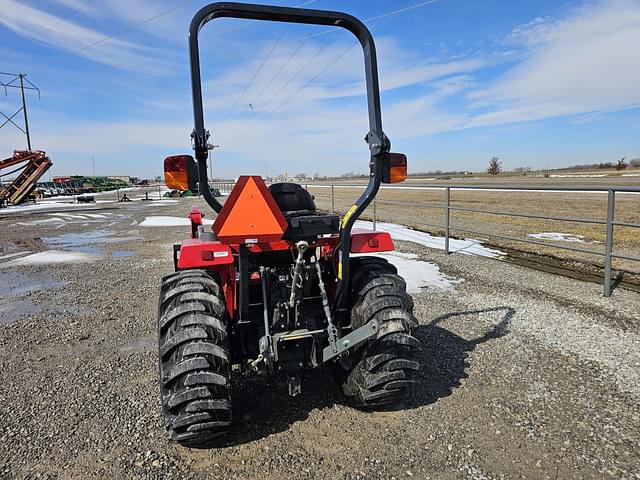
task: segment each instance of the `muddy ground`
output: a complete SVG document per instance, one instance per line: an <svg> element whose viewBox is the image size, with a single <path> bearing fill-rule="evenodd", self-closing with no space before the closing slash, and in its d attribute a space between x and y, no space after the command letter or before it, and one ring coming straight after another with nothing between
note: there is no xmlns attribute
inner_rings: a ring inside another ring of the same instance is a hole
<svg viewBox="0 0 640 480"><path fill-rule="evenodd" d="M426 288L414 296L420 326L415 334L423 342L423 381L406 406L396 411L365 413L346 406L328 371L322 369L305 376L302 396L290 399L281 380L236 375L234 389L235 429L217 449L189 450L168 442L164 434L158 393L155 318L159 278L172 270L171 244L187 234L188 227L140 227L144 218L155 215L184 217L194 200L144 202L137 200L128 204L105 203L84 207L0 214L0 478L153 478L322 479L587 478L640 479L640 294L619 289L608 300L601 296L601 286L540 272L493 259L463 255L451 255L400 241L398 248L435 264L452 279L465 279L450 290ZM51 250L82 253L82 257L68 257L69 263L53 264L43 255L41 265L22 265L25 253Z"/></svg>

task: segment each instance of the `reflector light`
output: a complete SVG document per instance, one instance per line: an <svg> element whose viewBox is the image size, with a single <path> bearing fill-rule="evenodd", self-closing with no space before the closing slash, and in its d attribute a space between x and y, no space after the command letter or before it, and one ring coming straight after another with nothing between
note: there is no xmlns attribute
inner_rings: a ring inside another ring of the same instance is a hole
<svg viewBox="0 0 640 480"><path fill-rule="evenodd" d="M232 243L252 244L274 242L280 240L288 225L285 219L267 188L262 178L258 176L240 176L223 207L214 222L213 229L220 241L227 244Z"/></svg>
<svg viewBox="0 0 640 480"><path fill-rule="evenodd" d="M383 183L398 183L404 181L407 177L407 156L401 153L391 153L391 152L386 155L384 160L383 179L382 178Z"/></svg>
<svg viewBox="0 0 640 480"><path fill-rule="evenodd" d="M165 182L168 188L185 191L190 189L189 178L189 163L193 162L193 158L187 155L167 156L164 161L164 168Z"/></svg>
<svg viewBox="0 0 640 480"><path fill-rule="evenodd" d="M187 172L187 166L186 164L189 158L190 157L182 155L180 156L170 156L165 158L164 165L164 171L181 172Z"/></svg>

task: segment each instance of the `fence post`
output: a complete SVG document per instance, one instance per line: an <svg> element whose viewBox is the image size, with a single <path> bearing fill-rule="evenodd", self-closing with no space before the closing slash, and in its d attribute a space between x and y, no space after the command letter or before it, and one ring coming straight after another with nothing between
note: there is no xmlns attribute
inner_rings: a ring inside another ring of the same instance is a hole
<svg viewBox="0 0 640 480"><path fill-rule="evenodd" d="M373 230L376 231L376 200L374 196L373 203Z"/></svg>
<svg viewBox="0 0 640 480"><path fill-rule="evenodd" d="M449 250L450 218L450 188L448 185L445 189L445 217L444 222L445 230L445 240L444 251L447 256L450 252Z"/></svg>
<svg viewBox="0 0 640 480"><path fill-rule="evenodd" d="M331 210L332 214L335 214L335 201L334 190L334 186L332 183L331 188Z"/></svg>
<svg viewBox="0 0 640 480"><path fill-rule="evenodd" d="M611 294L611 285L612 255L613 243L614 225L613 225L615 209L615 191L609 188L608 192L606 230L605 251L604 285L604 296L608 298Z"/></svg>

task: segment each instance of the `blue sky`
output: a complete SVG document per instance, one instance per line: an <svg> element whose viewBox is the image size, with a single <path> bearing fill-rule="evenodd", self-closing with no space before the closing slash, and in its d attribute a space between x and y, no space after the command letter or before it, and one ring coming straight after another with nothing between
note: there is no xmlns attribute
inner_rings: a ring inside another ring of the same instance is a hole
<svg viewBox="0 0 640 480"><path fill-rule="evenodd" d="M589 1L393 0L281 0L282 5L345 11L365 20L374 35L378 49L384 128L395 150L408 153L411 171L446 170L483 170L492 156L500 156L504 167L548 168L640 156L640 66L637 50L640 40L640 2L633 0ZM54 162L53 175L91 174L93 154L98 174L160 175L164 156L189 152L192 121L186 32L191 17L205 2L184 0L0 0L0 71L23 73L41 89L43 97L28 95L33 147L46 150ZM200 37L207 127L220 148L215 151L214 176L230 178L242 174L317 173L329 175L367 171L368 150L362 139L368 128L361 51L347 31L319 27L224 19L208 23ZM0 128L0 158L9 156L13 148L23 148L24 141L17 129ZM17 90L0 94L0 111L11 113L20 107Z"/></svg>

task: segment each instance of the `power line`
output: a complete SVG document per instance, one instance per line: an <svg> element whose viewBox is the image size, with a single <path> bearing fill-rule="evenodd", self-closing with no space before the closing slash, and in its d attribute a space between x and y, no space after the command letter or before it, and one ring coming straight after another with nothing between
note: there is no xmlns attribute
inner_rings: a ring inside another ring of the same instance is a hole
<svg viewBox="0 0 640 480"><path fill-rule="evenodd" d="M255 80L267 61L271 56L273 52L284 36L290 25L286 25L279 36L274 43L266 56L248 83L237 98L232 106L225 115L218 129L221 130L229 116L235 109L240 100L248 90ZM294 7L297 8L313 3L318 0L308 0ZM264 89L263 89L258 96L259 96L263 93ZM270 84L274 77L273 76L269 83ZM305 39L302 44L306 41Z"/></svg>
<svg viewBox="0 0 640 480"><path fill-rule="evenodd" d="M248 20L241 24L231 27L223 32L225 34L238 30L245 28L253 24L254 23ZM111 65L112 68L121 68L140 63L140 59L138 59ZM133 25L128 31L134 30L136 26L146 23L148 23L158 17L171 12L172 10L161 13L150 19L146 20L140 24ZM294 5L294 8L298 8L315 2L318 0L308 0L298 5ZM201 68L204 68L217 62L212 62L210 63L201 65ZM180 8L179 6L173 10ZM102 39L106 42L108 40ZM90 47L86 47L87 49Z"/></svg>
<svg viewBox="0 0 640 480"><path fill-rule="evenodd" d="M272 45L270 49L254 73L250 80L245 86L240 94L225 115L219 128L223 128L222 127L231 113L235 110L236 106L253 83L266 63L281 40L290 26L286 25L283 29L280 34Z"/></svg>
<svg viewBox="0 0 640 480"><path fill-rule="evenodd" d="M357 45L353 44L345 49L335 58L299 88L282 102L278 106L272 110L268 112L260 118L254 121L262 121L268 117L282 108L286 104L294 97L298 94L316 79L334 65L340 60L351 50Z"/></svg>
<svg viewBox="0 0 640 480"><path fill-rule="evenodd" d="M303 39L303 40L292 52L286 60L282 63L280 67L269 80L255 97L253 101L249 104L255 106L256 106L260 98L266 90L286 67L291 61L294 57L304 45L311 35L311 33ZM237 123L234 129L232 126L232 130L236 130L241 123ZM242 118L240 122L244 122L244 118ZM255 116L255 111L252 110L252 111Z"/></svg>
<svg viewBox="0 0 640 480"><path fill-rule="evenodd" d="M104 37L94 42L73 51L78 53L82 52L118 37L148 23L177 10L189 3L191 3L195 0L186 0L181 2L177 5L169 9L159 13L140 22L135 23L113 34Z"/></svg>
<svg viewBox="0 0 640 480"><path fill-rule="evenodd" d="M52 25L48 27L44 27L48 30L52 30L61 23L69 19L91 4L95 2L95 0L88 0L79 7L75 8L72 12L67 15L62 17L56 22Z"/></svg>
<svg viewBox="0 0 640 480"><path fill-rule="evenodd" d="M322 52L328 48L330 44L334 41L337 36L337 32L334 32L334 34L329 41L324 44L301 68L280 88L267 100L263 106L263 109L267 107L275 98L297 78ZM235 132L238 128L244 124L239 124L234 130ZM249 122L253 123L254 118L250 119Z"/></svg>
<svg viewBox="0 0 640 480"><path fill-rule="evenodd" d="M313 81L321 75L342 58L356 45L352 44L340 53L340 54L297 90L282 102L274 109L256 120L262 121L272 114L279 110ZM428 0L411 6L401 8L372 17L365 19L364 23L372 22L379 20L408 11L431 4L437 3L440 0ZM317 53L310 62L309 62L299 71L280 89L273 95L265 105L266 107L273 98L274 98L292 82L299 74L303 70L322 52L335 37L335 36ZM313 35L306 36L305 41L309 38L331 32L333 30L326 30ZM252 122L250 119L249 125L255 123L256 119L255 116Z"/></svg>
<svg viewBox="0 0 640 480"><path fill-rule="evenodd" d="M440 0L428 0L423 2L410 6L402 8L389 12L376 16L368 18L363 21L368 22L377 20L408 11L428 5L433 4L438 2Z"/></svg>
<svg viewBox="0 0 640 480"><path fill-rule="evenodd" d="M131 31L135 30L144 25L173 12L194 1L195 0L184 0L177 5L167 10L163 11L144 20L130 25L127 27L113 34L108 35L96 41L86 45L74 51L79 53L82 52L118 37ZM308 0L298 5L295 5L295 8L301 7L313 3L318 0Z"/></svg>
<svg viewBox="0 0 640 480"><path fill-rule="evenodd" d="M364 19L363 22L364 23L370 22L378 20L394 15L408 11L425 6L431 4L439 2L441 0L427 0L414 5L408 7L404 7L382 14ZM335 28L329 28L312 34L310 38L326 35L333 32Z"/></svg>

